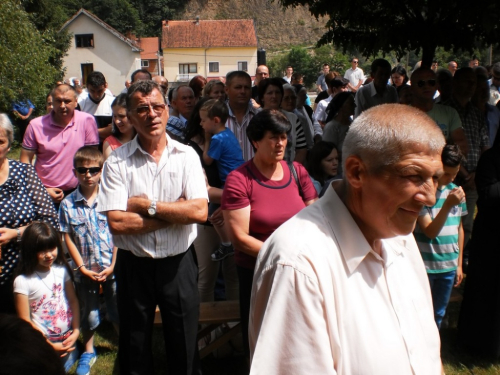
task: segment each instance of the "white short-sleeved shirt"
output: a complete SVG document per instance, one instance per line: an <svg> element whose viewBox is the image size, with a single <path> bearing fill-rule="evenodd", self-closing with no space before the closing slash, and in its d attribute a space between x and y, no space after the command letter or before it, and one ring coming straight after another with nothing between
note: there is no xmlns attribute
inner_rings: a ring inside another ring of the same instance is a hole
<svg viewBox="0 0 500 375"><path fill-rule="evenodd" d="M440 342L438 330L434 321L433 308L427 275L419 252L412 234L382 241L381 257L372 250L349 212L331 186L318 202L301 211L275 231L260 250L255 269L250 311L249 338L252 355L251 375L295 374L390 375L441 375Z"/></svg>
<svg viewBox="0 0 500 375"><path fill-rule="evenodd" d="M115 150L105 162L101 180L98 212L115 211L126 211L128 198L143 195L154 201L165 202L176 202L182 197L187 200L198 199L208 199L207 189L199 157L193 149L172 139L167 134L167 146L163 152L158 165L152 156L142 149L138 142L138 137ZM121 249L130 250L135 256L142 257L162 258L180 254L186 251L197 236L196 224L182 225L177 224L148 233L129 235L113 235L114 245Z"/></svg>
<svg viewBox="0 0 500 375"><path fill-rule="evenodd" d="M358 85L360 80L361 80L363 84L364 78L364 73L362 69L358 68L354 69L350 68L345 72L344 78L350 81L350 84L355 87Z"/></svg>
<svg viewBox="0 0 500 375"><path fill-rule="evenodd" d="M33 274L28 276L24 275L17 276L14 282L14 293L16 293L28 296L31 321L48 337L64 334L72 328L72 312L66 299L64 288L66 281L71 280L64 266L53 265L49 272L43 272L37 271Z"/></svg>

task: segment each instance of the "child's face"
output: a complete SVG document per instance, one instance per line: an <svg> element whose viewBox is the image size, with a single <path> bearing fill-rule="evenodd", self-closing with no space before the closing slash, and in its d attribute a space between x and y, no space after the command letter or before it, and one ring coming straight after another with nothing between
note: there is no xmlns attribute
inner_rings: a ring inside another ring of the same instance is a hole
<svg viewBox="0 0 500 375"><path fill-rule="evenodd" d="M58 248L55 248L51 249L37 252L37 257L38 263L37 268L42 271L46 271L50 270L51 267L56 259L58 254Z"/></svg>
<svg viewBox="0 0 500 375"><path fill-rule="evenodd" d="M113 121L120 133L125 134L131 131L133 127L129 120L128 119L127 115L126 108L115 105L112 109L113 117Z"/></svg>
<svg viewBox="0 0 500 375"><path fill-rule="evenodd" d="M216 134L219 126L219 122L216 120L217 116L212 119L209 118L208 115L207 111L201 110L200 111L200 115L201 121L200 123L203 129L207 132L211 134Z"/></svg>
<svg viewBox="0 0 500 375"><path fill-rule="evenodd" d="M101 168L98 162L94 161L85 161L81 163L78 163L73 171L75 176L78 180L79 184L84 188L92 188L98 185L101 175Z"/></svg>
<svg viewBox="0 0 500 375"><path fill-rule="evenodd" d="M444 174L438 179L438 185L441 186L445 186L452 182L455 178L460 168L460 165L459 165L455 167L451 167L443 165Z"/></svg>
<svg viewBox="0 0 500 375"><path fill-rule="evenodd" d="M336 175L338 170L339 159L337 150L333 149L332 151L326 158L322 159L321 164L322 169L325 175L325 176L332 177Z"/></svg>

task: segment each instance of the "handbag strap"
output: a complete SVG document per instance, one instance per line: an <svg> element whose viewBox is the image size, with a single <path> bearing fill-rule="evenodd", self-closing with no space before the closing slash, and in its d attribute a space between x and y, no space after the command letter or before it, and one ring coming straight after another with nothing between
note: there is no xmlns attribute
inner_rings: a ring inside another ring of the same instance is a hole
<svg viewBox="0 0 500 375"><path fill-rule="evenodd" d="M303 200L304 198L304 194L299 180L297 172L294 165L293 166L293 162L289 161L287 161L287 164L289 168L298 187L299 193L302 198Z"/></svg>

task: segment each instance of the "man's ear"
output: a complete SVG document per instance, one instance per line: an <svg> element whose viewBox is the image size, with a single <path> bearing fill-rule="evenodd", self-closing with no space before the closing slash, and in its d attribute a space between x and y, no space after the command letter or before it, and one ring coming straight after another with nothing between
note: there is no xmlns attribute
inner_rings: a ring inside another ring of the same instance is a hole
<svg viewBox="0 0 500 375"><path fill-rule="evenodd" d="M345 178L351 187L356 188L361 188L365 180L368 170L366 165L361 159L361 158L355 155L351 155L346 159L345 166L344 174Z"/></svg>
<svg viewBox="0 0 500 375"><path fill-rule="evenodd" d="M105 86L106 90L108 87L108 83L106 81Z"/></svg>

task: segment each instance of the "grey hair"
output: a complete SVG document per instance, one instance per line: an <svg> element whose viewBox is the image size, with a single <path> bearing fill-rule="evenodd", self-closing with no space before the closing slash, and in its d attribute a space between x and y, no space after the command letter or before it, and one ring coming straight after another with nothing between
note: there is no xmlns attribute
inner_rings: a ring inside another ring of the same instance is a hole
<svg viewBox="0 0 500 375"><path fill-rule="evenodd" d="M424 112L413 107L399 104L384 104L372 108L362 113L351 125L344 141L342 150L344 171L345 169L345 162L349 156L358 156L368 167L372 172L376 172L399 161L403 152L417 145L426 145L430 152L440 152L445 144L445 139L440 129L432 119Z"/></svg>
<svg viewBox="0 0 500 375"><path fill-rule="evenodd" d="M0 113L0 129L4 130L7 136L9 146L9 148L12 143L14 139L14 129L12 124L8 116L4 113Z"/></svg>
<svg viewBox="0 0 500 375"><path fill-rule="evenodd" d="M287 83L283 85L283 89L284 91L286 90L290 90L294 92L294 94L298 94L297 93L296 89L292 85Z"/></svg>
<svg viewBox="0 0 500 375"><path fill-rule="evenodd" d="M172 96L172 101L177 100L178 94L178 90L182 88L184 88L189 89L192 93L194 97L194 92L191 87L190 87L186 85L182 85L173 89Z"/></svg>

